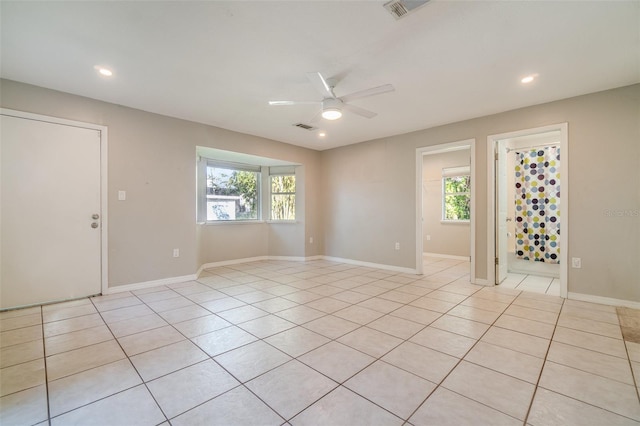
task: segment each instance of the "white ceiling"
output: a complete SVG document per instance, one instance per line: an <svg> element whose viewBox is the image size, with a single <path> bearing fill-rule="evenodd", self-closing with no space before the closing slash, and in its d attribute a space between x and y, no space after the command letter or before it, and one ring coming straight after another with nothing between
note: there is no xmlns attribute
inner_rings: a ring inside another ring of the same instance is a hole
<svg viewBox="0 0 640 426"><path fill-rule="evenodd" d="M640 82L640 2L580 1L434 1L397 21L383 7L384 1L220 1L190 2L117 1L19 2L1 0L1 77L321 150L527 106ZM313 105L269 107L268 100L322 100L304 75L312 70L337 79L336 96L391 82L397 91L352 102L356 105L379 113L372 120L348 113L335 123L322 120L313 124L326 131L327 137L291 126L297 122L309 123L318 111ZM94 65L110 66L116 74L108 79L97 76ZM527 87L519 82L520 78L533 72L540 77Z"/></svg>

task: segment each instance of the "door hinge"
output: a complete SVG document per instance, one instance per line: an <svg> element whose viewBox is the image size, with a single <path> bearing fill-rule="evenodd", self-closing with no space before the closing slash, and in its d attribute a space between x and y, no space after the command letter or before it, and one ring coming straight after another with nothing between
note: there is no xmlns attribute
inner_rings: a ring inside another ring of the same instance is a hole
<svg viewBox="0 0 640 426"><path fill-rule="evenodd" d="M495 265L499 265L499 259L497 256L495 259Z"/></svg>
<svg viewBox="0 0 640 426"><path fill-rule="evenodd" d="M499 156L498 152L495 152L494 155L494 159L497 161L499 159L498 154Z"/></svg>

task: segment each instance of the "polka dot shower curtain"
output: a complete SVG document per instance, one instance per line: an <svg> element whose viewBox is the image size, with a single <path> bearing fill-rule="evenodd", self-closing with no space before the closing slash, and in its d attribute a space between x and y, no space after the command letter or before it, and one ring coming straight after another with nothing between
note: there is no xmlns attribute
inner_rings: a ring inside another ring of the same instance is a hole
<svg viewBox="0 0 640 426"><path fill-rule="evenodd" d="M559 263L560 219L560 176L559 172L560 160L560 147L549 146L528 151L515 152L516 160L515 174L516 178L515 222L516 244L515 252L517 257L526 260L550 263Z"/></svg>

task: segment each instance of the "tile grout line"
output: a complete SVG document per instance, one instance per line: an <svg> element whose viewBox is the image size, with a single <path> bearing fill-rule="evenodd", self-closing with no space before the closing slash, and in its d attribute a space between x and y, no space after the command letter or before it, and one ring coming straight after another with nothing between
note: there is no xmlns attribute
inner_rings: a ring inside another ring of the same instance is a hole
<svg viewBox="0 0 640 426"><path fill-rule="evenodd" d="M309 288L300 288L291 286L291 283L279 283L268 278L264 278L263 280L271 281L279 285L288 285L296 290L293 292L302 291L310 291L315 294L316 294L322 298L333 298L333 295L348 291L355 291L354 288L365 286L374 285L373 283L381 281L391 281L401 285L400 286L391 288L379 287L383 292L376 295L372 295L365 293L358 293L369 297L356 303L346 302L350 305L333 312L328 312L320 310L323 314L321 317L315 318L318 319L331 316L343 309L347 309L353 306L357 306L361 303L369 300L378 298L388 300L381 296L385 294L394 291L402 291L397 289L402 287L411 285L420 280L418 279L405 283L396 282L388 279L391 277L401 275L403 274L395 274L384 277L376 278L372 281L365 283L361 283L357 286L352 288L348 288L336 287L342 289L337 293L329 295L325 295L320 293L316 293L311 290L317 287L327 286L331 286L335 287L334 283L344 280L348 280L353 277L362 276L360 275L354 275L351 277L346 277L340 278L335 281L323 283L319 283L314 281L315 285ZM365 400L390 413L396 417L400 418L399 416L384 408L369 399L350 389L343 385L347 382L347 381L367 368L372 364L379 361L388 363L381 359L399 346L409 341L414 336L427 328L436 321L446 315L453 309L459 306L468 306L466 305L462 305L465 301L474 296L481 290L478 290L467 296L462 300L444 312L432 311L440 314L439 316L428 324L418 323L422 325L422 327L410 336L406 338L401 337L399 344L394 346L388 351L376 358L370 363L340 383L311 403L303 408L297 413L291 416L290 420L299 415L303 412L308 409L331 393L341 388L341 387L350 392L354 393ZM299 358L310 352L335 341L340 344L344 344L336 340L341 337L360 329L367 327L372 323L390 315L397 310L410 305L414 301L426 297L433 292L439 290L443 287L456 283L460 279L454 279L454 280L444 283L437 288L429 288L429 293L424 294L411 301L399 303L400 304L401 305L389 312L380 311L373 309L375 311L381 315L381 316L366 323L360 324L357 328L335 338L329 338L329 341L300 355L293 357L280 349L271 345L266 339L278 333L286 331L284 330L261 338L246 330L246 332L256 337L257 341L261 341L275 348L275 349L300 362L312 370L316 371L334 382L337 382L320 372L311 366L306 364L299 360ZM477 338L473 344L450 370L446 376L438 383L434 389L418 406L404 422L405 424L409 424L409 420L424 404L442 384L453 371L476 346L481 340L493 327L498 327L494 325L505 313L508 308L514 304L523 293L522 290L515 290L518 291L518 295L513 298L506 308L503 309L497 317L482 334ZM553 332L549 340L549 345L547 346L547 350L544 357L544 361L538 375L538 379L535 385L534 389L524 422L526 423L530 415L536 395L538 390L544 367L548 362L547 358L550 350L551 345L553 342L553 337L555 336L560 319L560 315L565 305L565 301L564 298L560 305L561 307L555 322ZM282 419L284 418L275 410L257 395L253 393L250 389L248 389L245 383L238 380L240 384L202 403L190 408L187 410L173 417L174 418L192 410L225 394L241 386L247 390L259 400L272 410ZM43 331L43 346L45 366L45 383L47 390L47 399L48 421L50 424L51 422L49 401L48 384L46 362L46 347L44 347L44 342L45 338L44 333L44 313L41 305L40 309L41 323L41 327ZM213 314L214 316L219 317L216 313L204 308L200 303L196 302L186 295L184 295L169 287L166 288L173 291L180 296L188 300L196 306L202 307ZM165 319L166 324L170 326L184 337L189 342L193 343L193 341L181 332L175 328L175 324L182 322L188 321L196 318L192 318L173 323L168 323ZM99 399L95 401L92 401L82 406L83 407L112 396L127 391L139 385L136 385L132 387L115 393ZM104 324L109 330L112 336L119 345L119 340L113 334L109 325L105 323L101 312L98 310L97 312ZM233 298L241 301L246 306L252 306L260 301L248 303L236 298L236 296L231 295L221 292L226 297ZM156 404L167 420L168 418L160 406L151 393L144 380L142 382L153 398ZM301 324L296 323L292 329L299 327L303 329L310 330L304 325L316 319L313 320L307 321ZM216 361L210 354L208 359L212 359L217 365L233 377L236 378L232 374ZM207 284L197 281L197 279L193 282L207 287L214 291L221 291L216 288L210 287ZM503 412L499 410L474 400L463 395L460 396L467 398L482 405L502 413ZM230 287L241 286L245 285L251 287L251 283L236 282ZM281 311L272 312L266 311L266 316L271 315L275 315L276 317L286 319L275 314ZM628 361L630 362L629 351L626 341L624 341ZM285 364L282 364L256 376L259 377ZM310 308L308 304L314 301L308 301L310 302L303 303L293 302L300 306L306 306ZM380 330L372 329L393 337L397 338L400 337ZM149 308L155 315L159 315L157 312L149 307L146 302L142 301L141 303ZM244 330L240 325L243 323L230 323L230 326L234 326ZM396 367L411 374L424 379L423 377L404 369L400 367ZM593 405L565 395L567 397L594 407L599 408ZM123 351L121 344L120 347L131 364L133 364L129 356ZM453 314L450 314L469 321L475 321L475 320L467 318L461 316L459 317ZM256 288L254 286L252 291L265 291L261 288ZM231 349L223 353L227 353L233 350L246 346L247 345L242 345L237 348ZM197 364L202 361L196 363L179 369L177 371L184 369ZM283 296L274 295L270 293L273 297L269 299L280 298ZM77 407L72 410L59 414L62 415L82 407ZM258 277L258 275L247 273L241 270L237 271ZM333 271L335 272L326 273L321 275L328 275L332 273L343 272L341 271ZM137 294L129 293L133 296L140 300L140 298ZM345 344L348 348L361 352L347 344ZM138 375L142 379L135 365L133 367ZM404 318L394 316L394 317L408 321L412 321ZM636 394L638 394L638 386L636 382L635 386L636 388ZM630 364L632 375L634 377L633 367ZM172 372L159 377L163 377L169 374L176 372L172 370ZM90 300L93 306L96 307L94 301ZM545 309L541 309L528 307L530 309L543 310ZM299 281L309 281L303 278ZM480 308L475 308L483 311L486 309ZM284 275L294 275L291 273L287 273ZM429 311L431 311L430 309L420 308ZM121 309L127 307L116 308L114 309ZM390 300L392 302L398 303L394 300ZM172 344L171 344L160 346L164 347ZM252 378L252 379L246 381L248 382L256 378ZM453 265L448 268L456 267ZM298 274L303 272L294 272ZM601 409L609 412L607 409ZM538 294L545 295L542 293L536 293ZM182 308L174 308L178 310ZM285 423L288 421L285 418ZM148 351L154 350L152 348ZM156 377L152 380L158 379ZM233 279L229 280L233 282ZM191 294L197 294L196 292ZM246 293L240 293L241 295ZM412 294L411 292L406 294ZM340 300L339 298L334 300ZM527 319L529 318L523 317L521 317ZM505 372L500 374L506 374ZM509 414L503 413L503 414L507 415ZM290 362L291 360L284 363ZM220 275L218 276L224 278ZM442 329L444 331L448 331L443 329ZM311 331L315 333L312 329ZM514 377L509 375L507 376ZM170 309L166 311L172 310Z"/></svg>
<svg viewBox="0 0 640 426"><path fill-rule="evenodd" d="M219 397L239 387L243 387L257 398L268 407L286 423L288 421L282 417L279 412L274 409L265 401L257 395L240 380L228 370L224 366L214 359L214 357L205 351L192 341L192 340L179 330L171 323L167 322L168 325L170 326L185 338L186 341L188 341L195 346L200 350L207 355L208 359L215 363L216 365L232 377L238 382L238 385L231 388L224 392L204 401L203 402L192 407L187 410L176 415L170 418L166 414L147 385L147 382L142 378L134 364L130 361L133 366L140 377L143 383L147 389L165 417L167 421L171 424L171 420L176 418ZM176 370L155 378L150 381L156 380L162 377L165 377L178 371L186 370L185 369L204 362L205 361L199 361L195 363L181 368ZM224 319L225 318L220 317L215 313L205 308L198 303L193 301L186 296L180 293L169 287L168 288L183 297L189 300L193 303L205 309L210 312L217 317ZM145 301L139 298L137 295L133 294L136 297L155 314L164 319L156 310L147 305ZM221 355L230 351L244 347L255 342L251 342L221 353L214 356ZM169 345L164 345L158 348L151 349L142 353L150 352L150 351L171 345L172 344L167 344ZM238 327L238 325L228 321L231 325L228 327ZM201 285L207 285L197 281L197 279L194 281ZM270 371L280 366L279 365L267 371ZM235 298L234 296L226 295L227 297L231 297ZM258 341L263 340L258 338L257 342ZM245 285L240 283L237 285ZM247 306L251 306L249 303ZM125 351L125 355L128 356ZM231 308L230 310L236 308Z"/></svg>
<svg viewBox="0 0 640 426"><path fill-rule="evenodd" d="M640 403L640 391L638 387L639 382L637 377L636 379L636 373L633 367L633 365L629 351L627 342L629 341L624 338L624 334L622 330L622 324L620 321L620 315L616 308L616 314L618 317L618 322L620 327L626 354L627 354L627 358L631 372L635 387L637 396Z"/></svg>
<svg viewBox="0 0 640 426"><path fill-rule="evenodd" d="M432 311L440 314L440 316L436 319L435 319L428 324L423 326L421 329L406 339L401 339L402 341L397 345L396 345L380 356L370 363L346 379L341 383L338 383L338 387L333 389L330 391L325 395L318 399L318 400L323 398L325 396L332 392L336 389L340 387L343 387L349 391L350 391L358 395L364 399L370 402L388 412L397 417L401 418L396 414L391 412L387 409L370 400L370 399L347 387L343 384L358 374L377 361L384 362L384 363L392 366L408 373L424 380L430 381L414 373L388 363L381 359L386 355L391 352L404 343L408 342L410 338L411 338L423 330L427 328L427 327L438 319L444 316L448 312L458 306L463 302L477 293L480 289L471 294L466 296L465 298L443 313L442 312ZM362 324L357 328L347 333L345 333L345 335L353 332L359 329L364 328L369 324L376 321L380 318L385 317L383 316L389 315L393 312L406 306L413 306L409 304L413 302L412 300L411 302L405 303L400 306L392 311L387 313L380 313L384 314L380 317L368 322L369 323ZM440 289L445 286L453 284L460 279L454 279L452 280L444 283L435 289L429 288L431 291L417 298L427 297L426 296L430 293ZM351 303L351 306L355 306L367 300L369 300L380 296L381 295L394 290L398 288L393 288L395 289L386 289L388 290L376 296L372 296L357 303ZM293 418L310 407L318 401L313 401L310 405L306 407L298 413L291 417ZM380 278L368 283L365 283L361 284L361 286L366 285L372 284L373 282L378 281L384 280L389 277L384 277L386 278ZM403 419L404 423L408 423L408 420L417 410L424 402L424 401L411 414L407 419ZM452 368L442 381L444 381L446 378L453 370L462 360L462 357L459 362ZM436 384L436 388L429 394L425 400L426 401L440 385L441 384ZM348 345L345 345L348 347L352 349L365 354L365 355L372 356ZM519 293L511 302L505 309L506 310L517 298L522 292L520 291ZM401 287L408 284L415 283L415 281L419 281L421 279L417 279L415 280L404 284L399 287ZM477 342L483 337L481 335L476 342L467 352L467 353L471 351ZM311 366L309 366L303 362L299 361L300 362L307 366L315 371L317 371L316 369ZM338 344L337 339L333 339L329 342L328 342L321 346L328 344L332 341L336 341ZM491 324L483 334L484 335L489 330L492 325ZM453 265L446 269L448 269L456 266L458 265ZM375 330L385 334L389 334L378 330ZM333 313L332 313L331 314L327 314L324 316L333 315ZM316 349L311 349L313 350L307 351L307 353L310 352ZM324 373L318 371L318 373L323 374L324 376ZM495 323L499 317L499 315L494 322ZM397 337L397 336L390 335L390 336L398 338ZM350 307L345 307L343 309L347 309ZM468 320L468 319L460 317L458 318L460 318ZM299 324L298 326L303 326L303 324ZM358 287L353 287L355 288L360 287L360 286L356 286ZM336 312L343 310L341 309L337 311ZM466 356L466 352L463 357ZM297 357L293 359L297 359L299 357ZM323 285L328 285L326 284L320 284ZM313 321L312 319L311 321L307 321L309 322ZM278 367L274 367L274 370L276 368ZM272 371L273 369L272 369L268 371ZM328 379L332 380L334 380L330 378ZM452 293L455 294L459 294L457 293ZM429 311L431 310L425 309ZM268 345L268 342L264 342L267 343ZM266 371L265 373L262 374L266 374ZM318 286L313 287L314 288ZM344 290L347 291L349 290ZM327 296L330 297L332 296ZM306 302L309 303L311 302ZM375 311L378 312L380 311ZM456 334L458 333L453 333ZM439 352L441 351L436 351ZM257 376L258 377L261 375Z"/></svg>
<svg viewBox="0 0 640 426"><path fill-rule="evenodd" d="M553 338L555 335L565 302L566 299L563 298L560 310L554 326L553 332L550 338L549 343L539 375L536 383L534 389L528 409L524 421L524 425L526 425L531 412L536 395L539 388L540 383L543 372L546 365L551 346L553 342Z"/></svg>
<svg viewBox="0 0 640 426"><path fill-rule="evenodd" d="M266 371L251 379L249 381L253 380L288 363L295 360L301 363L307 367L320 374L337 384L337 386L328 391L328 392L312 402L307 406L303 408L298 412L293 415L289 419L285 419L285 423L286 422L292 419L312 406L317 402L340 387L343 387L349 391L352 392L393 415L399 418L396 414L391 412L385 408L381 406L367 398L348 388L342 384L347 381L351 378L358 374L369 366L378 361L382 361L381 358L396 348L400 345L409 340L407 339L403 340L402 342L392 348L388 351L377 358L374 358L374 361L373 361L362 368L341 383L337 382L333 379L325 374L319 371L300 360L298 358L310 352L328 344L334 342L341 344L343 343L337 342L337 338L334 339L331 339L327 342L320 346L312 349L296 357L292 357L292 359L284 363ZM350 306L343 308L331 313L327 313L322 311L325 315L322 316L313 320L311 320L301 324L293 323L297 326L292 328L300 327L315 333L313 330L308 329L303 325L318 319L333 315L335 312L339 312L341 310L347 309L358 304L363 302L377 297L388 292L394 289L385 289L385 291L376 296L363 293L359 293L370 297L356 303L350 303ZM233 377L237 380L246 388L266 405L276 413L280 415L277 411L263 400L246 386L246 382L242 382L239 380L229 372ZM279 333L275 333L264 338L253 335L255 337L279 351L283 353L288 356L292 356L285 352L269 343L265 339ZM344 289L340 292L336 294L346 291L350 291L356 288L366 285L373 285L373 283L377 281L381 281L388 277L383 278L377 278L372 281L368 283L363 283L351 289ZM344 334L338 337L338 338L362 328L366 327L366 325L377 320L377 318L364 324L359 324L359 327ZM313 288L326 285L330 285L330 283L317 283L319 284L308 289L298 289L298 291L311 291ZM400 304L398 308L394 309L394 311L408 305L408 303L404 304ZM357 349L352 347L348 345L344 345L350 348L359 352L364 353ZM309 301L311 302L297 304L300 306L307 306L305 305L314 301ZM429 325L424 325L418 332L414 333L414 335L428 326ZM391 313L386 313L379 312L383 314L380 318L390 314ZM232 349L233 350L238 349L241 347L247 346L249 344ZM441 287L450 284L448 283L444 283ZM410 283L403 284L399 287L410 284ZM238 324L232 324L238 327L240 323ZM330 296L322 296L325 297L332 297ZM336 282L340 280L339 278ZM336 318L341 318L340 316ZM391 337L396 337L395 335ZM413 282L418 280L414 280ZM253 334L249 332L249 334ZM230 350L226 352L230 352ZM369 354L365 354L369 356ZM253 304L247 304L252 305Z"/></svg>
<svg viewBox="0 0 640 426"><path fill-rule="evenodd" d="M51 419L50 396L49 389L48 370L46 356L46 342L44 326L44 314L42 305L40 306L41 324L42 333L43 355L44 375L46 396L47 412L47 421L49 426L51 425Z"/></svg>
<svg viewBox="0 0 640 426"><path fill-rule="evenodd" d="M410 418L417 413L417 412L442 385L457 367L461 364L465 357L469 354L485 335L504 313L522 293L520 290L519 293L489 326L476 340L474 344L460 357L458 361L449 371L423 401L415 409L406 420L407 424ZM450 390L451 391L463 397L483 405L510 417L514 419L514 417L496 408L487 405L481 402ZM468 296L456 305L457 306L471 297L483 289L479 289L479 290ZM494 287L485 287L489 289ZM498 373L507 375L504 373L498 372ZM445 389L449 390L449 389L442 387ZM449 310L456 308L454 307ZM496 371L491 369L489 370ZM506 376L513 377L508 375ZM486 368L486 367L480 366Z"/></svg>
<svg viewBox="0 0 640 426"><path fill-rule="evenodd" d="M135 365L131 360L130 357L122 347L119 342L117 336L116 338L114 334L114 338L118 343L123 351L123 352L140 378L145 387L164 416L166 421L170 423L170 419L167 415L162 408L151 391L148 387L147 383L141 375ZM157 315L165 321L167 325L165 326L170 326L185 338L185 340L190 342L196 346L192 341L179 330L174 327L172 323L166 322L162 316L160 316L158 312L147 304L144 300L140 299L138 295L131 293L131 295L141 301L141 303L153 312L153 314ZM189 409L184 412L180 413L173 417L171 419L175 418L191 410L196 407L204 404L236 388L243 384L238 379L239 385L232 388L223 393L201 403ZM170 372L157 377L149 381L156 380L178 371L181 371L185 369L203 362L202 360ZM175 342L164 345L136 354L137 355L150 352L154 350L169 346L179 342ZM229 374L237 380L233 375L225 369L213 359L214 358L204 351L202 352L207 355L208 359L210 359L218 365L223 369ZM173 291L181 297L188 299L189 298L177 292L174 289L167 287L167 289ZM132 335L138 334L145 331L140 332L131 334ZM111 332L111 330L106 322L105 323ZM199 346L198 350L202 350ZM102 318L101 312L99 313ZM157 327L156 329L162 327Z"/></svg>
<svg viewBox="0 0 640 426"><path fill-rule="evenodd" d="M102 315L102 313L95 305L94 301L90 297L89 299L92 304L105 325L122 351L126 358L129 363L135 371L142 383L160 411L165 418L165 421L168 421L168 417L158 402L153 394L148 387L147 384L134 364L120 343L118 339L114 334ZM129 388L120 391L85 405L85 406L93 403L97 401L105 399L117 394L119 394L139 386L140 385L136 385ZM135 297L143 303L145 303L134 294L130 293L131 295Z"/></svg>
<svg viewBox="0 0 640 426"><path fill-rule="evenodd" d="M258 395L253 392L250 388L246 386L246 383L264 375L294 360L295 360L308 367L315 371L317 371L303 362L298 360L299 357L318 348L310 349L310 350L302 354L297 357L293 357L287 353L269 343L265 339L279 333L275 333L271 335L267 336L263 338L255 335L249 331L245 330L241 327L238 326L245 322L253 321L249 320L241 323L236 323L228 322L231 324L230 327L233 326L237 327L257 338L255 342L251 342L229 350L216 355L214 356L218 356L249 345L250 344L260 341L266 344L282 353L291 358L284 363L276 366L268 370L263 372L257 376L252 378L248 381L244 382L239 379L229 371L222 365L215 360L214 357L208 354L210 359L218 365L239 383L239 385L223 393L223 394L229 392L234 389L240 386L244 388L248 391L275 413L282 419L285 420L283 424L287 422L304 411L308 408L327 395L342 386L342 385L329 377L318 371L319 374L321 374L338 385L333 388L326 393L321 396L316 400L293 415L290 419L286 419L276 410L272 407ZM181 415L196 408L222 395L221 394L204 402L193 407L183 413L179 414ZM227 297L231 297L245 303L246 306L253 306L254 303L248 303L236 298L235 296L227 294L223 292ZM303 328L307 330L303 325L307 323L315 320L315 319L306 322L302 324L292 323L296 325L290 329L294 329L297 327ZM297 291L307 291L310 289L302 289L294 287L297 290L291 293L295 293ZM281 319L282 317L278 316L273 313L265 311L268 314L264 316L274 315ZM317 320L326 316L333 315L322 311L326 315L316 318ZM307 304L295 302L299 306L303 306ZM250 283L245 284L239 283L236 285L246 285L251 286ZM200 283L196 278L196 282L197 282L208 287L210 287L204 283ZM324 284L318 283L318 285L311 288L329 284ZM324 344L320 346L320 347L325 345L333 341L333 339ZM287 284L278 283L278 285L289 285ZM286 308L278 312L293 308ZM274 295L274 298L283 297ZM200 306L203 307L197 302L193 302ZM212 314L217 316L217 314L211 311ZM289 329L281 331L283 332L289 330ZM255 290L260 291L260 289L254 289ZM185 298L187 296L181 295ZM374 295L369 298L375 297ZM229 310L236 308L226 309ZM250 274L256 276L258 275L252 274ZM213 289L219 291L221 290L215 289ZM313 330L308 330L312 332ZM273 281L268 279L266 280ZM258 303L260 302L253 302ZM186 339L190 340L189 338Z"/></svg>
<svg viewBox="0 0 640 426"><path fill-rule="evenodd" d="M126 358L134 369L140 378L142 383L140 384L144 384L147 389L151 395L163 415L166 419L162 423L168 420L168 419L164 412L155 399L155 398L146 385L146 384L133 364L130 359L130 358L124 350L115 336L102 316L102 312L97 309L93 300L92 301L92 297L86 297L91 304L96 310L96 314L100 316L104 326L107 327L113 338L121 349ZM141 385L138 384L106 396L92 401L59 414L55 417L61 416L92 404L122 393ZM72 375L92 370L103 366L113 364L122 360L117 360L102 365L93 367L67 376L61 377L61 378L74 376ZM51 417L49 412L49 425L51 422ZM93 346L97 344L93 344L83 347ZM49 402L48 394L47 396L47 402ZM77 318L76 316L71 318ZM67 332L62 334L68 334ZM131 293L132 296L136 296L134 295ZM123 296L126 297L131 297L129 296ZM121 308L115 308L118 309L123 309ZM47 384L48 387L48 381Z"/></svg>

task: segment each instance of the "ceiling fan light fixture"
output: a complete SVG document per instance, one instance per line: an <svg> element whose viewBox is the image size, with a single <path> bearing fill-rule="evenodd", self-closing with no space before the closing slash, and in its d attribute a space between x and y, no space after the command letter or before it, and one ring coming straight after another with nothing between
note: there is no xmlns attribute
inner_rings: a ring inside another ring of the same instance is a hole
<svg viewBox="0 0 640 426"><path fill-rule="evenodd" d="M329 108L325 108L322 112L322 116L324 119L331 120L336 120L342 117L342 112L339 108L331 107Z"/></svg>

